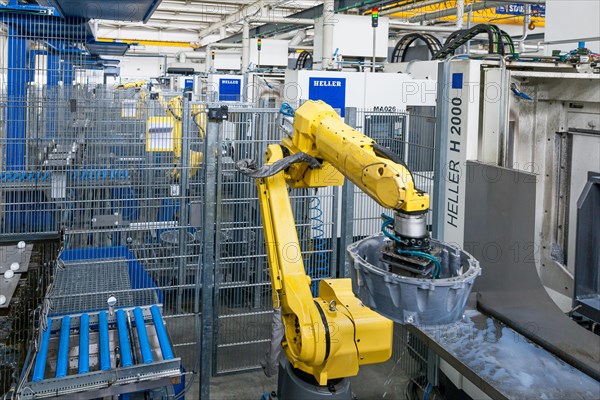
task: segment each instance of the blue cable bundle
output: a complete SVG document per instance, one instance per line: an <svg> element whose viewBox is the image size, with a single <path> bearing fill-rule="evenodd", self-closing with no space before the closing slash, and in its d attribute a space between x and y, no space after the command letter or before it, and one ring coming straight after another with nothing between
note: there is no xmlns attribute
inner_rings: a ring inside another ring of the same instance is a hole
<svg viewBox="0 0 600 400"><path fill-rule="evenodd" d="M309 203L309 209L311 224L311 228L313 232L312 240L313 246L313 250L312 265L307 272L314 280L311 285L311 291L315 298L318 294L318 280L328 278L330 273L329 258L327 251L327 239L323 238L325 234L324 229L323 212L321 206L321 200L315 196L310 198Z"/></svg>
<svg viewBox="0 0 600 400"><path fill-rule="evenodd" d="M440 278L441 270L441 264L439 260L434 256L425 252L409 250L405 250L397 249L397 252L402 255L405 255L413 257L419 257L427 259L434 263L433 278L436 279ZM402 241L387 229L394 223L394 219L386 214L381 214L384 221L382 225L382 231L384 235L393 240L399 243L402 243Z"/></svg>

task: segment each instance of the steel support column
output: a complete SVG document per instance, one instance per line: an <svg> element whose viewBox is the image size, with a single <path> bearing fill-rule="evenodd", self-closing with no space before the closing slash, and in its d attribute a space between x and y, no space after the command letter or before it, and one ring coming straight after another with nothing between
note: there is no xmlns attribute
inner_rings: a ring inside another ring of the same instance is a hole
<svg viewBox="0 0 600 400"><path fill-rule="evenodd" d="M188 236L189 220L189 203L188 199L189 191L189 183L190 149L190 134L192 130L190 124L190 106L188 100L184 97L182 102L181 119L181 151L179 191L180 195L179 201L180 205L179 210L179 226L178 239L179 243L178 250L178 280L177 301L176 308L178 313L182 313L183 307L183 287L186 283L189 242Z"/></svg>

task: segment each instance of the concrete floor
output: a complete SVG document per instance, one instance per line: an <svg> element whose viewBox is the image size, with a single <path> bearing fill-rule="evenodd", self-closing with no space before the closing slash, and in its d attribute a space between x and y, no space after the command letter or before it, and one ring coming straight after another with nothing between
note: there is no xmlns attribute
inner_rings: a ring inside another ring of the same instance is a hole
<svg viewBox="0 0 600 400"><path fill-rule="evenodd" d="M387 363L362 366L357 377L352 378L352 389L357 399L382 399L405 400L405 395L404 391L409 379L404 375L393 361L388 361ZM277 389L277 377L267 378L262 371L258 371L214 377L211 379L210 398L216 400L231 400L238 399L259 400L263 393ZM198 383L190 391L185 399L198 399Z"/></svg>

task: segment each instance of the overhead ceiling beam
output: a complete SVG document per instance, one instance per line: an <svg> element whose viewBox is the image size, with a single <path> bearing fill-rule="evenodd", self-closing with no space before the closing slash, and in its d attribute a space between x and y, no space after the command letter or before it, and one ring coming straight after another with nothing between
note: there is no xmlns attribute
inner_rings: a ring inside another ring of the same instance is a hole
<svg viewBox="0 0 600 400"><path fill-rule="evenodd" d="M149 21L148 23L144 24L136 24L129 22L122 22L112 21L110 22L104 21L98 23L99 27L116 28L123 30L131 29L138 30L142 29L154 30L158 29L159 30L184 30L196 32L199 32L201 28L196 24L192 24L180 21L175 24L156 22Z"/></svg>
<svg viewBox="0 0 600 400"><path fill-rule="evenodd" d="M246 18L253 17L257 15L255 14L260 14L263 9L268 6L276 4L276 0L259 0L244 7L220 21L212 24L205 28L200 32L200 39L216 31L219 31L221 27L224 27L230 24L241 21Z"/></svg>
<svg viewBox="0 0 600 400"><path fill-rule="evenodd" d="M379 12L380 15L387 15L396 13L400 12L409 11L418 8L444 3L447 0L429 0L427 1L417 1L410 3L406 5L399 6L395 6L390 8L387 8Z"/></svg>
<svg viewBox="0 0 600 400"><path fill-rule="evenodd" d="M297 26L292 24L276 23L267 23L267 24L254 28L250 30L250 37L260 36L270 34L286 32L297 28ZM291 20L296 19L315 19L319 17L323 14L323 4L318 5L290 15L286 17ZM334 8L336 12L339 10L346 10L355 7L364 7L376 1L368 0L362 1L354 0L335 0L334 4ZM233 35L219 41L221 43L225 42L230 43L241 42L242 38L241 32L240 34Z"/></svg>
<svg viewBox="0 0 600 400"><path fill-rule="evenodd" d="M154 13L152 17L149 21L163 20L168 21L186 21L200 25L206 26L208 24L213 23L220 20L220 18L216 16L206 17L208 16L203 16L180 14L158 13Z"/></svg>
<svg viewBox="0 0 600 400"><path fill-rule="evenodd" d="M199 4L194 3L190 4L185 4L181 2L173 3L163 3L157 8L157 11L179 12L194 13L199 13L211 15L225 15L238 11L239 7L235 5L230 5L214 3L208 4L201 3Z"/></svg>
<svg viewBox="0 0 600 400"><path fill-rule="evenodd" d="M256 0L227 0L223 1L215 0L192 0L190 1L186 1L186 3L193 4L207 4L214 3L230 5L244 6L249 4ZM182 2L178 1L176 1L180 3ZM173 1L168 1L171 2Z"/></svg>

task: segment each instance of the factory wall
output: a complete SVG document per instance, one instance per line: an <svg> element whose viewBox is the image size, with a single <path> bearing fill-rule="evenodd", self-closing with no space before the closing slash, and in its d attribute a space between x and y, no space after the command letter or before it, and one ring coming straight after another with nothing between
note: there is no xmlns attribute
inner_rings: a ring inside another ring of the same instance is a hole
<svg viewBox="0 0 600 400"><path fill-rule="evenodd" d="M123 81L135 79L146 79L163 75L164 63L164 57L120 57L121 63L119 64L120 68L120 76Z"/></svg>
<svg viewBox="0 0 600 400"><path fill-rule="evenodd" d="M549 45L546 49L547 55L551 54L552 50L557 49L564 51L569 51L577 47L577 39L588 37L600 38L600 24L598 20L600 15L600 2L595 0L573 0L569 1L561 0L546 0L546 28L545 41L553 41L569 39L574 39L573 43L554 45ZM586 43L586 47L590 49L594 52L600 52L600 41Z"/></svg>

